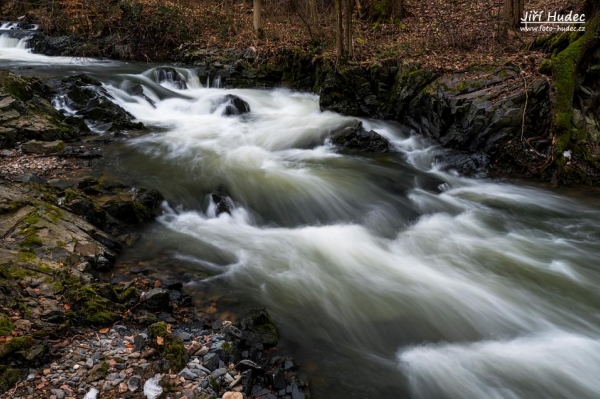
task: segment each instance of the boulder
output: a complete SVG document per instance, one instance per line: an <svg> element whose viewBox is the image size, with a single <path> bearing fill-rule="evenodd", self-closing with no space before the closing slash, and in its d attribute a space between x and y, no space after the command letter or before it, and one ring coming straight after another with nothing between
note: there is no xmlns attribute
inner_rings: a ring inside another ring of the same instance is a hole
<svg viewBox="0 0 600 399"><path fill-rule="evenodd" d="M279 333L270 316L265 309L254 309L247 314L241 321L241 326L243 341L249 346L261 350L264 348L272 347L277 344L279 337Z"/></svg>
<svg viewBox="0 0 600 399"><path fill-rule="evenodd" d="M49 141L58 140L73 141L88 129L68 123L67 118L55 109L50 102L55 93L52 89L37 78L18 76L8 71L0 71L0 148L11 148L16 143L28 140Z"/></svg>
<svg viewBox="0 0 600 399"><path fill-rule="evenodd" d="M63 151L65 146L64 141L58 140L48 142L32 140L25 143L21 146L22 151L26 153L37 154L54 154Z"/></svg>
<svg viewBox="0 0 600 399"><path fill-rule="evenodd" d="M487 154L480 152L471 153L467 152L449 151L446 153L435 157L434 162L440 166L442 170L455 170L461 174L469 176L484 174L490 163L489 157Z"/></svg>
<svg viewBox="0 0 600 399"><path fill-rule="evenodd" d="M389 141L374 131L366 131L362 125L362 122L357 121L348 126L346 126L338 130L332 134L331 141L333 144L347 149L362 151L367 152L382 153L389 152L390 148Z"/></svg>
<svg viewBox="0 0 600 399"><path fill-rule="evenodd" d="M544 80L535 81L528 89L527 97L523 89L523 82L517 69L507 68L497 71L474 70L469 73L459 73L441 76L432 82L413 98L404 113L404 122L420 134L434 139L447 148L471 152L483 152L492 154L502 150L503 143L522 134L525 138L543 135L550 125L551 106L549 96L549 84ZM526 100L527 104L525 120L523 114Z"/></svg>
<svg viewBox="0 0 600 399"><path fill-rule="evenodd" d="M139 224L154 219L157 215L160 205L163 200L162 195L156 190L139 189L133 198L115 198L108 201L103 205L103 209L109 214L115 218L131 224Z"/></svg>
<svg viewBox="0 0 600 399"><path fill-rule="evenodd" d="M165 83L165 82L169 83L178 89L183 90L187 89L187 85L184 78L175 68L171 67L157 67L154 72L155 81L160 84Z"/></svg>
<svg viewBox="0 0 600 399"><path fill-rule="evenodd" d="M225 116L231 116L245 114L250 112L250 107L247 102L246 102L237 96L229 94L220 99L215 105L217 109L220 105L225 104L225 107L222 114Z"/></svg>
<svg viewBox="0 0 600 399"><path fill-rule="evenodd" d="M215 212L217 216L223 213L231 214L230 204L230 200L228 196L222 192L211 193L212 200L215 204L216 208Z"/></svg>
<svg viewBox="0 0 600 399"><path fill-rule="evenodd" d="M102 86L100 82L86 75L78 75L66 78L61 81L59 91L63 93L66 105L75 110L75 115L92 123L97 124L107 124L110 126L109 130L116 131L127 129L142 129L144 125L140 122L135 122L134 117L112 101L112 97Z"/></svg>

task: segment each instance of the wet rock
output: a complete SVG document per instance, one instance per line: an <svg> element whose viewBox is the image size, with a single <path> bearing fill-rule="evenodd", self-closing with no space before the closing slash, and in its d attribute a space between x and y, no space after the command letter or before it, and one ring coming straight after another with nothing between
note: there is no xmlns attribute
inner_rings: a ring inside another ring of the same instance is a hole
<svg viewBox="0 0 600 399"><path fill-rule="evenodd" d="M263 348L260 346L269 347L275 346L279 338L279 334L269 315L265 309L258 309L250 311L242 320L241 323L243 335L243 338L249 346L256 347L258 350Z"/></svg>
<svg viewBox="0 0 600 399"><path fill-rule="evenodd" d="M469 176L485 173L485 172L489 165L489 156L483 153L455 152L453 151L436 157L434 160L443 170L449 170L453 169L457 171L461 174Z"/></svg>
<svg viewBox="0 0 600 399"><path fill-rule="evenodd" d="M263 371L262 367L258 366L257 364L250 360L245 359L239 362L235 365L235 369L240 371L253 370L261 372Z"/></svg>
<svg viewBox="0 0 600 399"><path fill-rule="evenodd" d="M384 153L390 151L390 146L388 140L374 131L367 131L362 127L362 122L358 121L351 125L343 128L333 133L330 141L335 145L348 149L367 152Z"/></svg>
<svg viewBox="0 0 600 399"><path fill-rule="evenodd" d="M37 78L17 76L10 71L0 71L0 112L2 124L0 128L0 148L12 148L16 142L22 142L28 140L48 141L59 140L74 140L84 132L80 129L64 123L65 117L52 106L50 100L54 95L54 91Z"/></svg>
<svg viewBox="0 0 600 399"><path fill-rule="evenodd" d="M112 101L112 97L102 86L100 82L86 75L76 75L62 80L60 89L64 96L64 100L70 108L76 110L75 115L79 117L97 124L108 124L110 130L116 131L124 129L142 129L144 124L134 121L134 117Z"/></svg>
<svg viewBox="0 0 600 399"><path fill-rule="evenodd" d="M65 147L64 141L59 140L48 142L32 140L21 145L22 151L26 153L39 154L52 154L61 152Z"/></svg>
<svg viewBox="0 0 600 399"><path fill-rule="evenodd" d="M232 324L230 324L222 327L222 329L224 333L229 335L238 339L241 339L243 336L243 332Z"/></svg>
<svg viewBox="0 0 600 399"><path fill-rule="evenodd" d="M218 106L222 104L226 104L225 105L222 115L227 116L242 115L250 112L250 108L249 104L237 96L229 94L222 98L216 105Z"/></svg>
<svg viewBox="0 0 600 399"><path fill-rule="evenodd" d="M211 194L212 201L215 203L216 208L215 212L217 216L223 213L231 214L230 201L231 201L227 195L221 192Z"/></svg>
<svg viewBox="0 0 600 399"><path fill-rule="evenodd" d="M157 67L154 72L155 76L155 81L160 84L164 83L168 83L172 85L176 88L180 90L188 89L186 84L184 76L179 73L175 68L169 67Z"/></svg>
<svg viewBox="0 0 600 399"><path fill-rule="evenodd" d="M32 174L25 174L14 177L13 180L18 182L42 184L42 185L46 184L46 179L43 177L39 176L35 173L30 173Z"/></svg>
<svg viewBox="0 0 600 399"><path fill-rule="evenodd" d="M127 223L136 224L140 224L151 220L156 216L163 198L161 194L156 190L138 189L132 199L123 199L119 198L110 200L105 203L102 208L109 214L114 217Z"/></svg>
<svg viewBox="0 0 600 399"><path fill-rule="evenodd" d="M165 310L169 310L170 307L169 302L169 290L162 288L157 288L149 290L145 295L144 298L144 306L150 310L158 311Z"/></svg>

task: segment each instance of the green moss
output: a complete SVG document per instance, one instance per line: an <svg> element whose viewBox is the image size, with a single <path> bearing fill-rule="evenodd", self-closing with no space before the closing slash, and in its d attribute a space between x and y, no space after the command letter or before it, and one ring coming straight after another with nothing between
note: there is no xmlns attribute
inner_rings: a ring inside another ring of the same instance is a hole
<svg viewBox="0 0 600 399"><path fill-rule="evenodd" d="M5 343L0 346L0 359L3 359L7 357L16 353L20 353L30 348L34 345L34 339L30 336L23 336L21 337L16 337Z"/></svg>
<svg viewBox="0 0 600 399"><path fill-rule="evenodd" d="M36 255L30 252L24 251L20 252L19 251L16 255L17 259L18 259L25 262L32 262L37 258Z"/></svg>
<svg viewBox="0 0 600 399"><path fill-rule="evenodd" d="M27 223L32 226L38 223L40 219L38 212L37 213L37 210L30 212L22 221L25 223Z"/></svg>
<svg viewBox="0 0 600 399"><path fill-rule="evenodd" d="M103 362L96 368L92 369L91 376L93 380L96 380L103 379L108 375L109 367L108 363L107 362Z"/></svg>
<svg viewBox="0 0 600 399"><path fill-rule="evenodd" d="M121 303L127 303L138 299L139 297L137 290L133 287L129 287L131 288L126 289L121 292L118 293L118 301Z"/></svg>
<svg viewBox="0 0 600 399"><path fill-rule="evenodd" d="M8 316L3 315L1 316L0 317L0 336L10 336L14 328L14 325Z"/></svg>
<svg viewBox="0 0 600 399"><path fill-rule="evenodd" d="M575 90L577 68L583 54L586 49L586 43L594 38L600 24L600 17L596 17L589 25L585 34L574 41L565 49L552 58L552 68L553 83L556 89L556 97L554 113L554 126L556 139L555 154L557 159L561 158L563 153L571 142L577 143L580 139L585 138L585 131L581 131L574 126L572 122L573 110L573 98Z"/></svg>
<svg viewBox="0 0 600 399"><path fill-rule="evenodd" d="M15 202L4 203L0 204L0 215L5 214L10 214L14 213L25 205L24 203L15 201Z"/></svg>
<svg viewBox="0 0 600 399"><path fill-rule="evenodd" d="M21 378L19 371L9 367L0 364L0 394L4 393L17 383Z"/></svg>
<svg viewBox="0 0 600 399"><path fill-rule="evenodd" d="M218 394L220 390L220 385L217 380L217 379L211 376L209 378L209 382L212 389Z"/></svg>
<svg viewBox="0 0 600 399"><path fill-rule="evenodd" d="M148 327L149 336L153 347L158 350L161 356L168 361L172 371L178 371L182 369L186 366L188 359L188 355L183 342L181 338L173 336L168 330L166 322L157 322ZM157 338L162 337L162 344L158 345Z"/></svg>
<svg viewBox="0 0 600 399"><path fill-rule="evenodd" d="M230 354L232 349L231 346L229 342L224 342L221 347L225 354L228 355Z"/></svg>
<svg viewBox="0 0 600 399"><path fill-rule="evenodd" d="M87 285L83 285L78 278L71 276L62 282L65 298L71 302L73 314L72 315L76 322L85 324L104 325L112 324L121 318L111 310L115 307L113 303L99 294L93 286Z"/></svg>
<svg viewBox="0 0 600 399"><path fill-rule="evenodd" d="M44 205L46 213L48 217L48 219L54 223L58 222L58 220L62 217L62 213L58 207L45 203Z"/></svg>
<svg viewBox="0 0 600 399"><path fill-rule="evenodd" d="M25 247L30 247L28 248L34 247L38 247L43 245L42 241L36 233L29 233L20 244L20 246Z"/></svg>
<svg viewBox="0 0 600 399"><path fill-rule="evenodd" d="M167 329L167 325L166 322L157 322L159 323L155 323L148 327L148 330L150 339L154 341L158 337L165 337L169 334Z"/></svg>

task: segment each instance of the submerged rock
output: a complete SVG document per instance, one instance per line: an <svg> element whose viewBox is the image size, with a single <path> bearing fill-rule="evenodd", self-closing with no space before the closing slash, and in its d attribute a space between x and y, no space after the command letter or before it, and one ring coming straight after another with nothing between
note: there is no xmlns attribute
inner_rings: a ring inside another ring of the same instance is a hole
<svg viewBox="0 0 600 399"><path fill-rule="evenodd" d="M229 94L222 99L221 99L216 103L215 108L218 108L220 105L225 104L225 107L223 111L222 115L227 116L242 115L250 112L250 107L247 102L246 102L237 96Z"/></svg>
<svg viewBox="0 0 600 399"><path fill-rule="evenodd" d="M331 142L336 145L348 149L369 152L382 153L389 152L390 148L389 141L374 131L366 131L363 127L361 121L357 121L353 124L342 128L332 134Z"/></svg>

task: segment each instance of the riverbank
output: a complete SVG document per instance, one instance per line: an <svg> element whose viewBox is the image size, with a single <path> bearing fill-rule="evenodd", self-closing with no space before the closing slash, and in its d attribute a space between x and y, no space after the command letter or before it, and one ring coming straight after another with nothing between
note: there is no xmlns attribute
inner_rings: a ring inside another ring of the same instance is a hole
<svg viewBox="0 0 600 399"><path fill-rule="evenodd" d="M135 397L207 398L216 397L239 398L243 395L305 398L309 393L303 377L297 377L297 367L293 360L277 352L278 331L265 310L255 310L244 316L220 313L218 301L197 309L186 292L185 281L164 273L148 275L148 270L131 269L119 274L113 268L120 254L138 243L140 227L150 222L161 212L162 195L155 190L131 186L99 176L97 165L110 141L90 134L88 126L112 129L116 138L126 129L143 129L141 125L114 103L111 107L99 100L106 94L95 87L96 81L83 75L62 80L60 90L66 98L77 97L81 102L71 104L79 114L58 112L49 104L58 93L39 79L22 77L3 71L0 75L0 114L3 120L0 193L0 294L3 304L0 316L0 397L22 398Z"/></svg>

